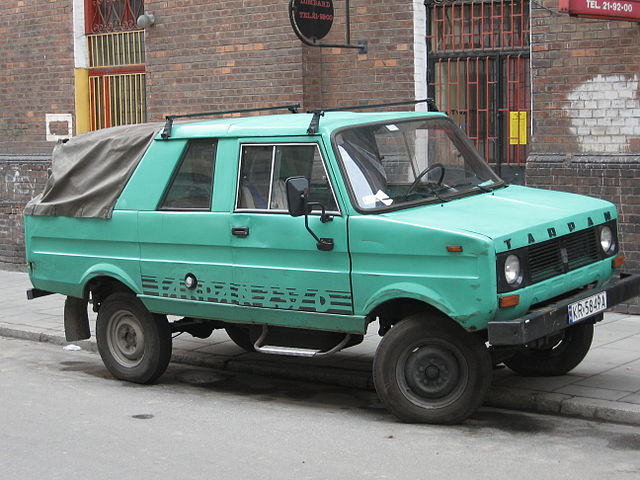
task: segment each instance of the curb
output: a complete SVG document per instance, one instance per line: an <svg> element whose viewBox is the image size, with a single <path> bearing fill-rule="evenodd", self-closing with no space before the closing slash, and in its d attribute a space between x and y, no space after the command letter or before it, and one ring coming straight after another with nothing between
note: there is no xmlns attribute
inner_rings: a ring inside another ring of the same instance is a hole
<svg viewBox="0 0 640 480"><path fill-rule="evenodd" d="M519 411L547 414L634 425L640 425L640 405L581 397L569 395L493 385L488 393L483 406ZM211 354L199 354L187 352L174 352L170 361L177 363L219 369L232 372L251 374L302 381L313 382L374 391L372 375L368 371L352 369L344 369L332 366L304 365L272 360L235 357L222 357ZM64 337L57 335L0 327L0 336L63 346L70 344ZM97 353L97 344L92 340L73 342L84 350Z"/></svg>

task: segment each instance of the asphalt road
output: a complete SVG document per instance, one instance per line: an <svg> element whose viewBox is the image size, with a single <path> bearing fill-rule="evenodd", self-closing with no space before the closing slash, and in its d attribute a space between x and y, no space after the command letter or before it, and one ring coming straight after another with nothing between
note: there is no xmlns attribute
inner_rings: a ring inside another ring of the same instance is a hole
<svg viewBox="0 0 640 480"><path fill-rule="evenodd" d="M21 479L262 479L424 479L562 479L634 479L640 477L640 428L565 418L483 409L462 425L453 427L400 424L384 410L373 392L234 374L172 364L156 386L139 386L115 380L107 373L98 355L82 351L64 351L62 347L0 337L0 477L4 480Z"/></svg>

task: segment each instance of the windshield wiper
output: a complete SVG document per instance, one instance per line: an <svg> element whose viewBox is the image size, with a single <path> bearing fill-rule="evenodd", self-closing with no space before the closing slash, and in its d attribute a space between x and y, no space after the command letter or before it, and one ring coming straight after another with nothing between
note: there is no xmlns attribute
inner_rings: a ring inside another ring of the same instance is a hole
<svg viewBox="0 0 640 480"><path fill-rule="evenodd" d="M477 188L484 192L488 192L492 191L492 189L482 184L475 184L471 182L467 182L469 183L462 183L453 185L449 185L447 186L451 189L457 189L461 187L473 186L471 187L476 188Z"/></svg>
<svg viewBox="0 0 640 480"><path fill-rule="evenodd" d="M429 196L433 196L437 198L440 202L445 203L450 200L445 198L439 194L438 190L445 188L443 185L429 184L423 184L420 188L429 187L429 192L425 192L417 191L412 192L408 195L401 195L393 199L402 199L407 200L410 195L420 195L424 198L428 198Z"/></svg>

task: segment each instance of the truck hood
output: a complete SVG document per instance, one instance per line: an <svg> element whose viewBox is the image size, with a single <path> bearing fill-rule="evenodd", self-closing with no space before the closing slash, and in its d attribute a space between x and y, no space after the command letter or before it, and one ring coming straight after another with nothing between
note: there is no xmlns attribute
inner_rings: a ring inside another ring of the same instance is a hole
<svg viewBox="0 0 640 480"><path fill-rule="evenodd" d="M446 203L434 204L391 212L385 215L392 220L424 227L478 234L488 237L494 241L497 252L514 249L543 241L594 225L600 224L617 217L615 206L607 201L581 195L511 185L494 191L452 200Z"/></svg>

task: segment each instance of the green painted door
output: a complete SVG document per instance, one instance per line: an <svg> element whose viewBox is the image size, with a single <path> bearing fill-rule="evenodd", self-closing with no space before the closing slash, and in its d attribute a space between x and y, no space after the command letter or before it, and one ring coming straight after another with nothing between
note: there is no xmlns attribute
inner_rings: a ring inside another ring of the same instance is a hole
<svg viewBox="0 0 640 480"><path fill-rule="evenodd" d="M240 148L240 161L235 206L230 220L232 235L231 239L235 286L238 290L238 304L263 308L345 315L351 315L353 311L349 276L350 266L347 241L347 219L341 215L318 144L301 142L282 144L243 144ZM331 215L331 221L321 222L318 207L309 216L309 226L319 237L332 239L335 247L329 251L319 250L314 239L305 228L304 217L292 217L288 214L285 187L286 178L302 175L310 180L310 200L322 204Z"/></svg>

